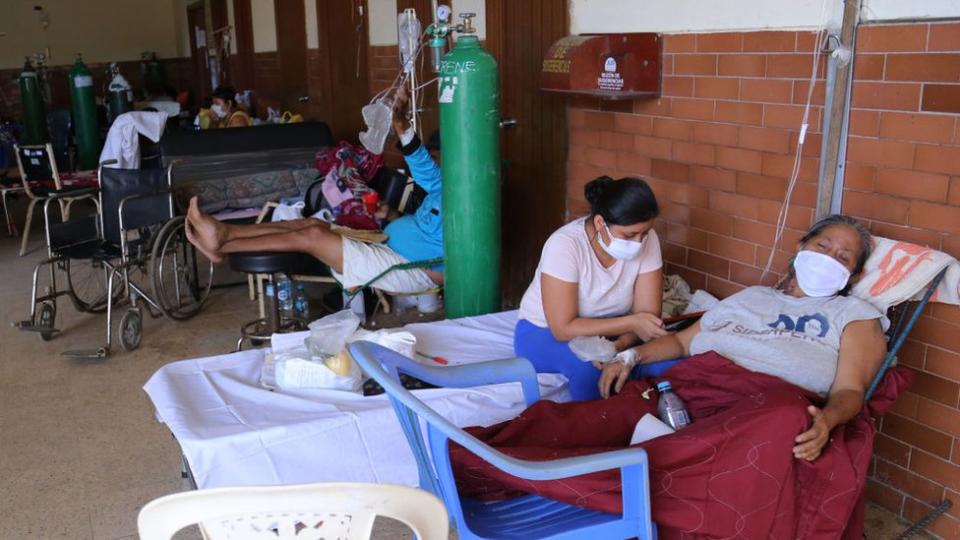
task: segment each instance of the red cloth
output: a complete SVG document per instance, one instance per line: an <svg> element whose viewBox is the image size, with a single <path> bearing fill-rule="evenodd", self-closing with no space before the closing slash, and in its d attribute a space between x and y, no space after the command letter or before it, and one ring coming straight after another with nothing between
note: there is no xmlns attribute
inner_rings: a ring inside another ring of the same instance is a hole
<svg viewBox="0 0 960 540"><path fill-rule="evenodd" d="M679 363L658 380L669 380L675 392L683 399L694 423L676 433L640 444L649 455L652 513L662 538L821 539L862 538L864 486L870 460L874 431L872 417L883 413L910 383L909 371L891 369L865 411L833 431L832 438L815 462L796 460L792 454L794 437L808 428L810 416L806 409L810 403L823 405L816 395L774 377L746 370L715 353L705 353ZM646 413L656 414L657 392L642 395L654 381L641 380L628 383L620 394L607 400L564 403L540 401L511 421L485 428L468 428L469 433L509 455L530 460L547 460L626 448L637 421ZM622 501L619 471L606 471L558 481L532 482L504 474L459 446L451 444L451 457L461 494L491 501L531 493L600 511L621 513Z"/></svg>
<svg viewBox="0 0 960 540"><path fill-rule="evenodd" d="M98 186L97 173L96 169L87 171L66 172L60 174L61 185L65 188L77 188L94 187ZM33 189L57 189L53 179L47 180L38 180L30 181L30 187Z"/></svg>

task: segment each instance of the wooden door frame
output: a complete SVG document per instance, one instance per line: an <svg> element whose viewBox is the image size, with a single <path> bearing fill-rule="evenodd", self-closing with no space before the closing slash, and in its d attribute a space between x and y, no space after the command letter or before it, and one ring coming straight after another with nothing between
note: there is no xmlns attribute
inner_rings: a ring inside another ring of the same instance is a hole
<svg viewBox="0 0 960 540"><path fill-rule="evenodd" d="M238 90L251 89L254 84L254 47L251 0L227 0L232 2L234 15L234 35L237 50L236 59L236 66L231 65L232 69L230 73L232 82Z"/></svg>

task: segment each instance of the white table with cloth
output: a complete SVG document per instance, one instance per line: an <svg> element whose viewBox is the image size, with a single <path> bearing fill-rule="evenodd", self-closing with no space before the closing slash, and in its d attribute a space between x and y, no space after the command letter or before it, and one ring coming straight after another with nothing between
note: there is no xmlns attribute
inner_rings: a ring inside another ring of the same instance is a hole
<svg viewBox="0 0 960 540"><path fill-rule="evenodd" d="M350 392L324 390L270 391L259 385L260 373L266 349L174 362L158 370L143 387L156 407L157 418L169 428L180 445L199 488L247 485L267 485L333 481L377 482L416 485L418 469L386 395L364 397ZM460 319L411 324L404 328L416 336L418 353L447 359L451 365L513 357L513 330L518 316L516 311ZM420 399L458 426L489 425L515 417L524 407L520 385L512 383L461 389L432 389L415 391ZM568 400L565 377L559 375L540 374L541 397L558 401ZM301 339L309 334L305 332L288 338Z"/></svg>

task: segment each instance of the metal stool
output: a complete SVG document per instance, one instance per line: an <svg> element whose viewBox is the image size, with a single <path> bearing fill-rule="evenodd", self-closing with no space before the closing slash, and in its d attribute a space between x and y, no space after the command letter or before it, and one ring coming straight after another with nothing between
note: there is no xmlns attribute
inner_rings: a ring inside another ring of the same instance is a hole
<svg viewBox="0 0 960 540"><path fill-rule="evenodd" d="M242 324L236 350L241 351L244 340L258 342L269 341L273 333L282 333L306 330L306 323L298 319L281 316L279 304L277 300L276 275L282 273L291 276L302 273L305 268L311 266L312 256L296 252L262 253L233 253L229 255L229 265L233 271L266 276L267 282L272 285L275 292L273 296L263 295L265 301L263 317Z"/></svg>

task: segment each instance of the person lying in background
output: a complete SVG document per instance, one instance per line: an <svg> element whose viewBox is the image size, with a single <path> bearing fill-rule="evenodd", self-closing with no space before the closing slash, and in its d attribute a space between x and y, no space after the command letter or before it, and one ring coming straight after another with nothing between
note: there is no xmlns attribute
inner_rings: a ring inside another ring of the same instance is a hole
<svg viewBox="0 0 960 540"><path fill-rule="evenodd" d="M569 346L569 341L578 336L617 336L615 347L619 352L634 345L640 340L649 340L666 334L660 317L663 280L660 244L653 226L659 210L655 196L646 182L637 178L613 179L603 176L586 183L584 191L591 208L589 215L566 224L551 235L544 245L535 277L522 298L515 334L515 354L531 361L538 372L563 374L567 377L570 394L574 401L599 398L597 385L601 372L590 363L581 361Z"/></svg>
<svg viewBox="0 0 960 540"><path fill-rule="evenodd" d="M648 380L629 380L633 365L688 356L656 380L668 380L685 404L693 422L676 433L642 443L650 459L652 514L660 529L695 533L704 537L793 538L804 525L804 512L816 512L828 501L834 522L845 524L856 505L868 465L874 424L863 410L865 393L885 354L886 317L866 301L846 295L860 275L872 248L872 238L864 225L849 216L833 215L819 221L804 235L782 288L751 286L723 300L691 327L638 346L621 362L603 364L599 385L601 400L568 403L538 402L513 420L495 426L468 429L473 435L510 456L541 461L629 447L635 425L646 414L657 415L657 398ZM529 482L505 474L459 447L451 448L451 457L461 495L494 500L531 492L579 506L611 512L621 511L621 477L617 470L548 482ZM797 498L824 497L811 502Z"/></svg>
<svg viewBox="0 0 960 540"><path fill-rule="evenodd" d="M213 261L219 261L227 254L237 252L302 252L313 256L331 268L335 278L346 288L362 286L393 266L404 263L443 258L443 235L441 211L441 176L439 167L408 122L408 98L401 90L397 95L394 113L394 129L400 141L402 153L414 180L428 193L413 215L404 215L390 222L384 232L389 236L385 244L371 244L345 237L333 231L327 223L313 218L244 225L221 223L201 210L197 198L191 199L187 215L187 235L190 242ZM414 268L390 272L377 281L377 287L391 293L416 293L430 290L443 283L442 264L431 268Z"/></svg>

